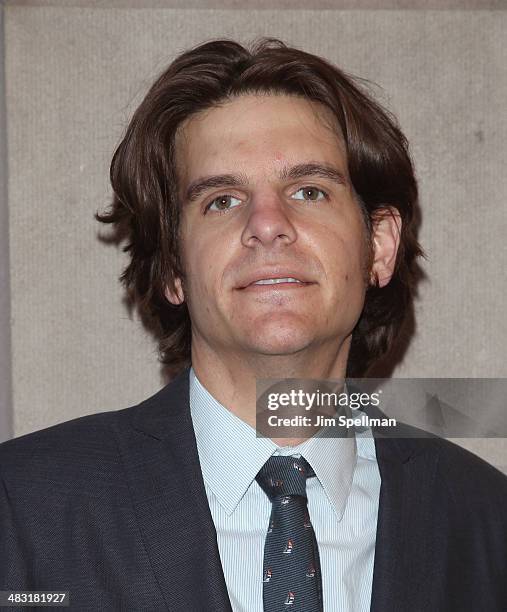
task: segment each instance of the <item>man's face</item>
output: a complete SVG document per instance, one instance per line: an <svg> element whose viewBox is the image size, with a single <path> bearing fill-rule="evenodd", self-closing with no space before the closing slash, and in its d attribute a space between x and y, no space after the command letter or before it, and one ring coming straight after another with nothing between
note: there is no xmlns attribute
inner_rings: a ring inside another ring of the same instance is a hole
<svg viewBox="0 0 507 612"><path fill-rule="evenodd" d="M343 141L333 124L331 112L319 104L292 96L244 95L192 117L181 126L176 138L176 153L180 188L182 262L186 276L183 288L192 323L193 349L201 344L218 353L273 355L288 355L324 344L340 346L351 333L362 311L368 274L365 270L368 253L364 222L350 182ZM178 303L183 296L179 280L176 293L167 289L166 295L171 302ZM231 174L236 178L216 178L198 187L200 180ZM301 282L274 283L272 279L289 277Z"/></svg>

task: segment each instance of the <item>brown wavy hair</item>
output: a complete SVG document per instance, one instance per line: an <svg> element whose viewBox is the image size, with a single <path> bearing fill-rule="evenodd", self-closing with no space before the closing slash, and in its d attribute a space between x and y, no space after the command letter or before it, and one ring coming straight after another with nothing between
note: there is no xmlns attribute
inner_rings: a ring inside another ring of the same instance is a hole
<svg viewBox="0 0 507 612"><path fill-rule="evenodd" d="M361 377L371 365L388 352L405 319L413 298L418 274L416 260L423 252L417 241L417 186L406 140L392 115L378 104L367 91L362 80L348 75L325 59L289 46L278 39L264 38L253 43L248 49L233 40L223 39L204 43L179 55L157 79L134 114L123 139L115 151L110 168L110 177L114 195L110 209L103 214L95 214L98 221L114 224L116 241L128 240L125 248L131 259L120 277L132 305L136 307L143 320L158 335L160 360L173 375L191 363L191 321L186 303L176 306L168 302L164 294L164 287L173 285L175 277L185 278L180 259L179 238L180 214L175 163L175 133L182 122L197 113L241 94L262 93L302 96L325 105L335 116L345 140L351 182L364 211L367 231L371 232L372 220L390 205L398 210L402 220L401 237L394 274L389 284L381 289L376 283L367 288L363 312L353 332L346 376Z"/></svg>

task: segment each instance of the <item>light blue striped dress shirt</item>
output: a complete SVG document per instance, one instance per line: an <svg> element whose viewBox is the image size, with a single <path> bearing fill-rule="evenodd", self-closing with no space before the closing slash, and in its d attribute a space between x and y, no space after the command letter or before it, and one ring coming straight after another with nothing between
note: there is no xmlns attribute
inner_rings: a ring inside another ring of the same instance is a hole
<svg viewBox="0 0 507 612"><path fill-rule="evenodd" d="M374 441L369 431L347 438L333 438L313 437L294 447L277 447L271 439L257 437L254 429L219 403L202 385L190 368L190 408L207 497L217 533L217 542L229 596L234 612L263 612L263 551L271 510L271 503L254 478L271 454L302 456L310 463L317 477L307 480L308 510L318 543L322 574L324 612L366 612L370 609L378 507L381 480L376 458Z"/></svg>

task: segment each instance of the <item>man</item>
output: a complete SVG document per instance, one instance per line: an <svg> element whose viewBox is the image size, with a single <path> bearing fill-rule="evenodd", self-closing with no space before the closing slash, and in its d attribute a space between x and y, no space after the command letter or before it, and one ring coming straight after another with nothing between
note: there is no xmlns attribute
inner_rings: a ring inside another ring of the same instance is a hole
<svg viewBox="0 0 507 612"><path fill-rule="evenodd" d="M325 380L364 375L371 365L388 351L405 318L414 288L417 257L422 254L415 235L416 183L405 140L394 120L338 69L319 58L268 39L249 51L233 41L212 41L182 54L157 80L135 114L110 166L115 198L110 212L97 218L114 224L119 236L127 237L130 263L121 277L142 315L158 325L162 359L178 376L167 386L138 406L77 419L3 444L0 453L3 490L0 509L2 553L0 590L68 590L73 610L266 611L498 611L506 609L507 528L507 478L480 459L443 439L415 437L415 431L402 426L403 437L390 437L379 427L374 436L256 437L256 381L267 378Z"/></svg>

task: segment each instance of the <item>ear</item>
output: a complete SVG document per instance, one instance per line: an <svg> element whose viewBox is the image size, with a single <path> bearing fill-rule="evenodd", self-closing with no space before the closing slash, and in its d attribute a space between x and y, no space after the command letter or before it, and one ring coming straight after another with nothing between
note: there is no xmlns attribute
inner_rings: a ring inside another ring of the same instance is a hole
<svg viewBox="0 0 507 612"><path fill-rule="evenodd" d="M396 258L400 242L401 229L402 223L400 215L397 209L393 207L385 207L375 212L372 220L373 224L373 246L374 254L370 280L371 284L383 287L389 283L392 277L395 268Z"/></svg>
<svg viewBox="0 0 507 612"><path fill-rule="evenodd" d="M170 286L166 286L164 293L165 297L170 303L174 305L178 305L182 304L185 300L183 288L181 279L178 277L176 277L173 284Z"/></svg>

